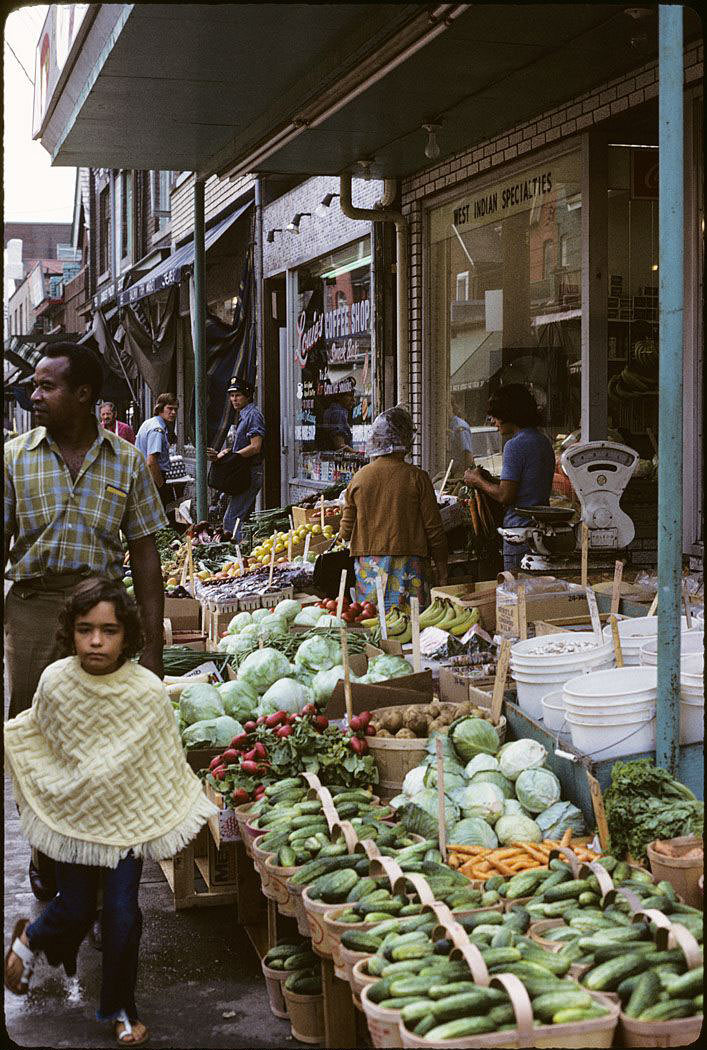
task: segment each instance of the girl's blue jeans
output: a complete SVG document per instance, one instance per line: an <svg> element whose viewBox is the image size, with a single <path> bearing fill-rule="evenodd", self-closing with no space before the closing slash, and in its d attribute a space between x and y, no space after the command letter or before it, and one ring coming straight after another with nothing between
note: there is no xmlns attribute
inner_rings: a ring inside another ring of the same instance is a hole
<svg viewBox="0 0 707 1050"><path fill-rule="evenodd" d="M79 947L91 927L96 915L97 894L102 877L103 892L102 913L102 980L99 1008L96 1015L99 1020L112 1020L124 1009L131 1023L138 1019L135 1001L139 944L142 930L142 915L138 905L138 893L143 861L131 853L113 869L60 863L56 865L58 893L37 919L27 927L26 932L31 951L42 951L52 966L68 961L74 964Z"/></svg>

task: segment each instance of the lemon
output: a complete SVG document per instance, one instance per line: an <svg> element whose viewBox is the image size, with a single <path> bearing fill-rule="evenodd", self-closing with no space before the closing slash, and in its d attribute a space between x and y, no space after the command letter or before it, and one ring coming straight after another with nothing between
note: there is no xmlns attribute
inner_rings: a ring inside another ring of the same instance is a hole
<svg viewBox="0 0 707 1050"><path fill-rule="evenodd" d="M170 577L167 581L167 586L177 586L179 583L178 579L174 577Z"/></svg>
<svg viewBox="0 0 707 1050"><path fill-rule="evenodd" d="M259 559L260 563L263 567L268 565L270 561L270 557L268 555L264 555Z"/></svg>
<svg viewBox="0 0 707 1050"><path fill-rule="evenodd" d="M316 524L311 527L312 534L317 535L321 534L322 532L322 528L320 524Z"/></svg>

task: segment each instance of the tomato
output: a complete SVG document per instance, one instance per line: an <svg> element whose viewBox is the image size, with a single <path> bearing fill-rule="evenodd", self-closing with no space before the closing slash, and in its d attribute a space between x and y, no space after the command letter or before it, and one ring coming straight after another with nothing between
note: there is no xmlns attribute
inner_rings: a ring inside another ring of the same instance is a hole
<svg viewBox="0 0 707 1050"><path fill-rule="evenodd" d="M279 727L276 731L277 737L282 738L287 737L291 735L293 731L292 725L287 724Z"/></svg>
<svg viewBox="0 0 707 1050"><path fill-rule="evenodd" d="M337 606L337 600L331 599L326 602L326 608L330 611L335 613Z"/></svg>

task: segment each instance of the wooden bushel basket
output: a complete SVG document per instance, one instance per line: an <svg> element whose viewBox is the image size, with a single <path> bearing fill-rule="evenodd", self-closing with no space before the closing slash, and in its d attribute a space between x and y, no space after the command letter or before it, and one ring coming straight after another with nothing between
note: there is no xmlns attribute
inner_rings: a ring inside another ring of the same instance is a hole
<svg viewBox="0 0 707 1050"><path fill-rule="evenodd" d="M394 1010L381 1007L371 1001L368 997L369 986L365 986L361 989L360 996L361 1004L365 1014L373 1045L378 1050L385 1050L385 1048L401 1048L405 1045L402 1040L400 1021L400 1010ZM431 1046L434 1044L426 1044L423 1040L423 1045Z"/></svg>
<svg viewBox="0 0 707 1050"><path fill-rule="evenodd" d="M279 911L282 915L294 917L295 911L292 901L292 896L287 887L287 881L298 869L294 867L279 867L276 862L277 858L274 854L265 860L265 868L269 877L269 897L276 902Z"/></svg>
<svg viewBox="0 0 707 1050"><path fill-rule="evenodd" d="M286 971L278 971L267 966L264 961L261 961L261 967L264 975L270 1008L272 1013L279 1018L288 1018L287 1005L285 1001L283 988L284 982L290 974Z"/></svg>
<svg viewBox="0 0 707 1050"><path fill-rule="evenodd" d="M324 1026L323 995L301 995L291 992L283 984L283 992L291 1025L292 1036L299 1041L313 1045L322 1045L324 1041Z"/></svg>
<svg viewBox="0 0 707 1050"><path fill-rule="evenodd" d="M696 1042L702 1030L704 1019L701 1015L658 1022L640 1021L629 1018L621 1011L620 1018L620 1042L623 1047L673 1047L690 1045Z"/></svg>

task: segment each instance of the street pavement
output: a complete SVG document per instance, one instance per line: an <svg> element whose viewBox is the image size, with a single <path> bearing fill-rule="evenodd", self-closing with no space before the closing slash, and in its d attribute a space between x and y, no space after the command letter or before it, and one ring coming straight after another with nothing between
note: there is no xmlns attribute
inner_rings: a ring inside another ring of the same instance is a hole
<svg viewBox="0 0 707 1050"><path fill-rule="evenodd" d="M292 1048L302 1045L291 1037L289 1023L271 1015L259 960L244 930L235 923L235 907L206 907L174 912L169 888L157 862L145 862L139 896L144 920L136 1000L142 1021L150 1028L149 1046L179 1050L249 1048ZM95 1020L100 984L101 955L86 940L79 951L77 976L72 979L40 957L29 994L21 998L5 990L4 1037L0 1036L0 1047L94 1048L116 1046L112 1026ZM4 956L15 921L20 917L35 918L44 906L33 897L28 880L29 848L22 835L10 783L6 775L4 794L5 831L4 902ZM5 714L7 718L8 692L5 688Z"/></svg>

